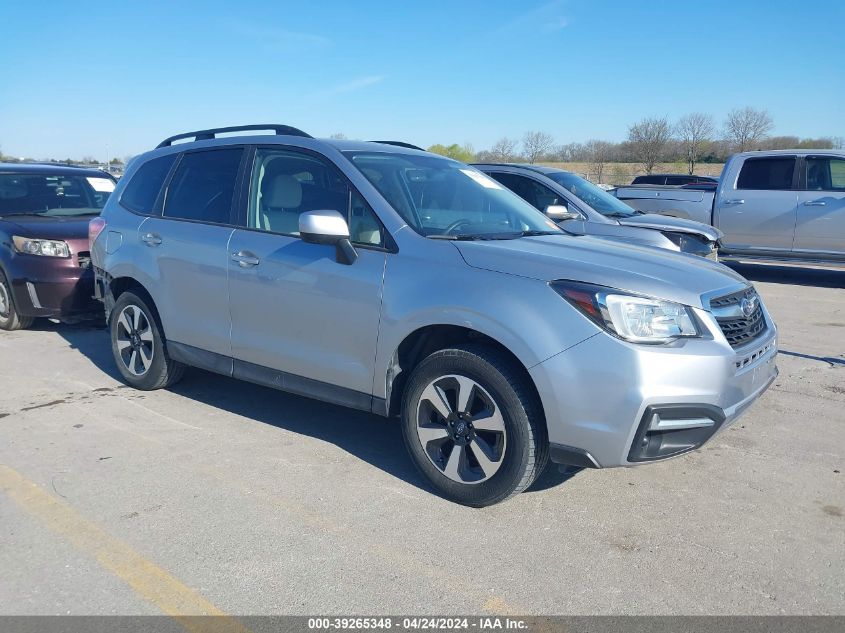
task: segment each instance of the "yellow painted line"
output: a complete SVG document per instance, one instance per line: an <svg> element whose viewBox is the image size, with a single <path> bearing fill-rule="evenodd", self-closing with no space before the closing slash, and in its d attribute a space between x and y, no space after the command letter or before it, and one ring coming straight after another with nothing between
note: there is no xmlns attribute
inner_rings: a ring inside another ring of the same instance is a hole
<svg viewBox="0 0 845 633"><path fill-rule="evenodd" d="M49 494L36 484L27 480L10 467L0 464L0 489L25 511L62 537L78 550L96 559L101 566L125 582L139 595L179 622L191 633L211 631L215 633L249 633L247 629L183 583L98 526L77 513L71 506ZM192 616L224 616L220 617L196 617Z"/></svg>

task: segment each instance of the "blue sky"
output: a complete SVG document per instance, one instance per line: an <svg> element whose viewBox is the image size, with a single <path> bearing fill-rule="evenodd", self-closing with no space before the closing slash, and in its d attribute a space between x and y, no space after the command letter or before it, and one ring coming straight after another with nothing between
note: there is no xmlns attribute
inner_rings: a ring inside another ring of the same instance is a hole
<svg viewBox="0 0 845 633"><path fill-rule="evenodd" d="M475 0L274 2L273 1L182 2L103 2L0 3L0 150L9 155L55 158L137 154L173 133L207 127L259 122L285 122L322 137L339 131L351 138L394 138L420 144L471 142L477 150L487 148L501 136L520 137L527 130L546 130L562 143L598 138L622 141L630 123L645 116L677 117L693 111L710 112L720 121L731 108L749 105L768 109L776 123L772 134L845 137L845 66L841 48L845 3L834 1L807 4L777 0L675 2L594 0L518 1Z"/></svg>

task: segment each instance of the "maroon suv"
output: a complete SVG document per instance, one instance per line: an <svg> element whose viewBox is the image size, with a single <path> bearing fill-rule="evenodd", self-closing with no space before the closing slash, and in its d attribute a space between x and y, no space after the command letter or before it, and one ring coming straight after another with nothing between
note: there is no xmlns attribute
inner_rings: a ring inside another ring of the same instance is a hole
<svg viewBox="0 0 845 633"><path fill-rule="evenodd" d="M90 267L88 239L88 222L99 213L115 185L114 179L103 171L62 165L0 164L0 329L11 330L27 328L36 317L51 317L69 321L102 314L102 304L93 299L94 274Z"/></svg>

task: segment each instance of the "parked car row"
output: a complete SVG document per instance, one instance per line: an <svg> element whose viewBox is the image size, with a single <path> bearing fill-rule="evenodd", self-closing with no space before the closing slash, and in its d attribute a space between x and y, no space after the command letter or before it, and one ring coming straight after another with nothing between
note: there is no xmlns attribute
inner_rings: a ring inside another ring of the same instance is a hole
<svg viewBox="0 0 845 633"><path fill-rule="evenodd" d="M781 150L735 154L729 159L715 188L640 186L621 187L614 191L617 197L638 210L651 214L662 214L712 224L724 233L720 247L720 257L725 260L778 261L831 265L845 265L845 152L834 150Z"/></svg>
<svg viewBox="0 0 845 633"><path fill-rule="evenodd" d="M639 213L580 177L561 170L523 165L467 165L397 142L322 141L285 124L201 130L170 137L132 162L119 183L103 172L56 166L0 166L0 229L2 233L0 328L21 329L39 315L69 319L105 312L114 360L126 384L145 391L170 386L191 366L400 420L409 456L433 487L448 499L476 507L499 502L529 487L549 461L584 468L624 466L666 459L696 449L731 424L776 379L777 328L750 282L711 259L722 233L697 222Z"/></svg>

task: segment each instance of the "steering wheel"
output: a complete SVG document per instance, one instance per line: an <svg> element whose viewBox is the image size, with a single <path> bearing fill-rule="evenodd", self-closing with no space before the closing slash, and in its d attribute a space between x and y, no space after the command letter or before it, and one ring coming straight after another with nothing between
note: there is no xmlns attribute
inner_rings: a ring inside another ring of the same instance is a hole
<svg viewBox="0 0 845 633"><path fill-rule="evenodd" d="M465 225L472 224L469 220L463 218L453 222L447 226L444 230L444 234L448 235L453 233L457 229Z"/></svg>

